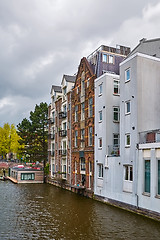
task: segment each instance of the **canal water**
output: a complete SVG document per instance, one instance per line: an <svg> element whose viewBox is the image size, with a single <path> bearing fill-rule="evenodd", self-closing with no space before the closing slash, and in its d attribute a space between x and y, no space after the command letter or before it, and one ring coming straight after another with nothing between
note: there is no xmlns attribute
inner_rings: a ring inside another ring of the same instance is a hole
<svg viewBox="0 0 160 240"><path fill-rule="evenodd" d="M77 240L81 239L86 240L93 239L91 240L108 239L116 240L125 239L130 240L134 239L139 240L153 240L160 239L160 223L144 217L116 208L104 204L96 201L79 196L75 194L55 187L47 184L18 184L16 185L8 181L4 182L0 182L0 240L16 240L35 239L39 240L52 239L60 240L67 239L72 240Z"/></svg>

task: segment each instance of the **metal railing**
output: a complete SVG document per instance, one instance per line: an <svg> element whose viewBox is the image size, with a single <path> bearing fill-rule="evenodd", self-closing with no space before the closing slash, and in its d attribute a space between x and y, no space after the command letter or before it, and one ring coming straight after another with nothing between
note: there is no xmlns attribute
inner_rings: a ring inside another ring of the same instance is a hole
<svg viewBox="0 0 160 240"><path fill-rule="evenodd" d="M60 112L59 115L59 119L62 119L67 117L67 113L65 112Z"/></svg>
<svg viewBox="0 0 160 240"><path fill-rule="evenodd" d="M60 137L64 137L67 136L67 130L59 130L59 135Z"/></svg>
<svg viewBox="0 0 160 240"><path fill-rule="evenodd" d="M140 132L139 135L139 144L150 143L160 142L160 129L155 130L149 131Z"/></svg>
<svg viewBox="0 0 160 240"><path fill-rule="evenodd" d="M59 149L59 155L61 155L66 156L67 154L67 150L65 149Z"/></svg>

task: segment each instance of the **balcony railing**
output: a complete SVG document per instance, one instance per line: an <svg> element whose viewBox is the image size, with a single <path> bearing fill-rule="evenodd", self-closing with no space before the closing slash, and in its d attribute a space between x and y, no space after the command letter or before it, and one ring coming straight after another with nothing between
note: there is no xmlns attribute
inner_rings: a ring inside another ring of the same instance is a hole
<svg viewBox="0 0 160 240"><path fill-rule="evenodd" d="M59 132L59 136L62 137L68 136L67 135L67 130L60 130Z"/></svg>
<svg viewBox="0 0 160 240"><path fill-rule="evenodd" d="M151 131L140 132L139 135L139 144L150 143L160 142L160 129L155 130Z"/></svg>
<svg viewBox="0 0 160 240"><path fill-rule="evenodd" d="M60 149L59 151L59 155L61 155L66 156L67 152L67 150L65 149Z"/></svg>
<svg viewBox="0 0 160 240"><path fill-rule="evenodd" d="M108 148L108 156L116 156L116 157L120 156L120 154L119 145L109 145Z"/></svg>
<svg viewBox="0 0 160 240"><path fill-rule="evenodd" d="M67 113L65 112L60 112L59 115L59 119L62 119L67 117Z"/></svg>

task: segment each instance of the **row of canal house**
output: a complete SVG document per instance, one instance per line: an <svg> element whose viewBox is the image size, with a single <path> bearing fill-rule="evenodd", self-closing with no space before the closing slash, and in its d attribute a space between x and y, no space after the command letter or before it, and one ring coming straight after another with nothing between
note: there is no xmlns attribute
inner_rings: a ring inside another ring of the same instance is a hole
<svg viewBox="0 0 160 240"><path fill-rule="evenodd" d="M85 189L85 193L94 193L94 196L108 202L121 205L128 208L137 209L154 213L160 213L160 103L160 39L156 39L150 40L142 39L131 53L128 47L118 46L115 48L102 46L94 52L87 58L82 58L76 76L70 76L64 75L62 81L61 86L52 86L51 93L52 102L49 108L50 123L49 126L51 139L49 141L49 149L50 173L53 180L61 179L65 179L69 189Z"/></svg>

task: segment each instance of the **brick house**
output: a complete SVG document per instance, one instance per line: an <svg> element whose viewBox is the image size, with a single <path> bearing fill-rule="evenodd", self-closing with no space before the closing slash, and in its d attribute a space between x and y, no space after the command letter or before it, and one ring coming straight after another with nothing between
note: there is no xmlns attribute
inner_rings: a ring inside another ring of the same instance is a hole
<svg viewBox="0 0 160 240"><path fill-rule="evenodd" d="M94 173L94 80L96 77L93 72L86 58L84 56L81 60L78 70L74 87L72 90L72 150L72 178L71 180L72 186L79 187L83 187L92 191L93 191L93 187L94 179L93 177Z"/></svg>

